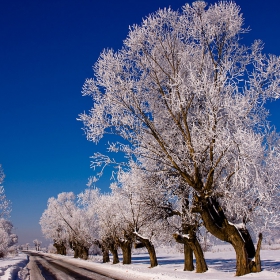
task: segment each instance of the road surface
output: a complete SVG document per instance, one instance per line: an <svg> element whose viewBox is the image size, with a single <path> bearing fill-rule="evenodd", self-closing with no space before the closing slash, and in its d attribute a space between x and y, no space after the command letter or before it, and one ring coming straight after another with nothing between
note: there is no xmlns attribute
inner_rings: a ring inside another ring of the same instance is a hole
<svg viewBox="0 0 280 280"><path fill-rule="evenodd" d="M32 252L25 252L29 257L29 262L27 266L30 276L30 280L74 280L72 279L79 280L120 280L120 279L108 277L109 276L102 275L87 268L80 267L75 265L64 262L61 260L54 259L48 256L45 256L38 253Z"/></svg>

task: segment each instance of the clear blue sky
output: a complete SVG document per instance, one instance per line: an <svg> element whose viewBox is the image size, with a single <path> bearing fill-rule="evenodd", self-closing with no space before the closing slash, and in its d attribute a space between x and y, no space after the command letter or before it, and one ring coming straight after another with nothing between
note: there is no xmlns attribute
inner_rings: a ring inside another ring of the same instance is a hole
<svg viewBox="0 0 280 280"><path fill-rule="evenodd" d="M42 239L39 223L39 219L46 206L48 198L64 191L71 191L78 193L85 189L88 177L95 174L90 168L90 156L101 148L86 140L82 130L82 124L76 120L78 114L91 107L91 98L81 96L81 88L86 78L93 76L92 67L103 48L120 48L128 32L128 26L140 22L142 18L160 8L171 6L177 10L187 1L181 0L147 0L137 1L121 0L117 1L73 0L0 0L0 6L0 160L6 175L4 186L8 197L12 202L13 209L11 219L19 236L19 244L31 242L36 238ZM265 41L265 52L280 55L280 1L274 0L235 0L240 5L245 18L245 26L250 26L252 30L248 35L244 35L246 42L251 43L255 38ZM272 115L270 120L280 129L280 102L270 105ZM98 186L107 192L110 174L108 172ZM216 1L209 0L208 4Z"/></svg>

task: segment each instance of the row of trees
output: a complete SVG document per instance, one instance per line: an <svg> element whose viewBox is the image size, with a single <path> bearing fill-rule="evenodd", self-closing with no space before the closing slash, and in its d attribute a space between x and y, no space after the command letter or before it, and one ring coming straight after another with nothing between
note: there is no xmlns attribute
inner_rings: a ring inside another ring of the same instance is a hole
<svg viewBox="0 0 280 280"><path fill-rule="evenodd" d="M2 186L5 176L1 164L0 167L0 258L1 258L5 257L13 245L17 243L18 239L17 235L12 232L13 228L13 227L12 223L8 220L11 210L10 203L7 199L5 194L4 187Z"/></svg>
<svg viewBox="0 0 280 280"><path fill-rule="evenodd" d="M57 198L50 198L47 207L40 220L42 231L45 237L53 241L53 245L59 254L65 255L68 248L73 249L75 258L87 259L90 247L96 245L100 248L103 254L103 262L109 262L109 251L112 255L114 264L119 262L118 249L120 248L123 254L123 264L130 264L132 245L136 248L146 247L149 254L151 268L158 265L155 246L169 245L175 242L183 244L184 250L184 270L194 270L193 253L196 259L196 272L207 272L207 267L202 248L205 242L203 234L206 230L201 216L191 211L195 204L190 197L186 198L186 194L182 195L182 191L176 191L176 187L179 183L183 187L182 182L172 176L164 177L164 174L152 174L142 169L136 164L131 162L129 171L119 170L116 181L110 185L111 192L107 194L101 194L97 188L89 188L76 196L71 192L60 193ZM232 224L241 234L249 249L255 252L255 248L250 235L263 229L267 233L274 228L275 218L271 219L270 214L264 212L269 208L266 199L262 199L259 209L250 209L245 213L248 221L238 224ZM260 262L258 262L260 246L259 241L257 249L255 270L260 269ZM240 208L242 203L246 203L246 200L234 204ZM243 209L247 209L243 204Z"/></svg>
<svg viewBox="0 0 280 280"><path fill-rule="evenodd" d="M191 232L193 243L189 242L185 235L179 234L187 219L195 220L194 216L190 218L185 200L184 202L174 193L167 191L156 196L154 192L156 178L150 178L148 174L137 168L133 168L129 172L119 171L116 182L111 184L111 193L103 194L96 188L88 188L76 197L72 192L59 194L57 198L50 198L47 207L40 220L42 231L46 238L53 240L53 244L59 254L65 254L68 247L74 250L74 257L88 258L89 248L93 245L99 246L103 253L103 262L109 261L109 250L112 255L114 264L119 262L118 247L123 251L123 264L130 264L132 245L136 248L146 247L150 257L151 268L158 265L154 244L169 244L175 241L185 244L185 270L193 270L193 249L197 259L197 272L201 265L207 268L197 236L197 230L202 225L196 224L196 231ZM199 258L203 264L198 263Z"/></svg>
<svg viewBox="0 0 280 280"><path fill-rule="evenodd" d="M82 94L92 96L93 106L89 113L80 114L88 140L97 143L107 134L110 141L108 152L122 153L128 158L126 162L118 163L108 154L97 153L93 156L92 167L101 169L99 176L107 165L112 164L119 166L118 179L112 186L112 194L100 195L97 189L88 189L76 198L73 193L61 193L57 199L51 198L40 222L45 235L54 240L56 247L63 252L67 241L75 252L75 256L86 258L89 245L95 243L103 249L105 259L109 249L117 262L116 248L121 247L124 257L124 263L130 263L131 243L147 248L151 257L151 266L157 265L152 239L167 241L172 236L175 241L184 244L185 270L193 270L193 254L195 255L197 272L205 272L207 268L198 238L199 230L203 227L215 237L232 245L236 253L236 275L240 276L261 269L259 252L263 233L279 226L280 147L279 136L267 121L268 111L265 107L266 102L280 98L280 57L263 54L263 42L255 41L250 47L242 44L241 37L249 31L243 27L244 20L236 3L223 1L208 7L203 0L182 6L182 11L167 9L160 10L144 19L141 25L132 26L122 49L116 52L109 50L103 51L94 67L94 78L86 80ZM253 243L253 238L259 234L257 249Z"/></svg>
<svg viewBox="0 0 280 280"><path fill-rule="evenodd" d="M193 250L199 267L198 272L205 272L207 267L202 259L196 236L197 231L201 224L213 235L221 240L232 244L236 253L236 275L240 276L260 269L259 251L254 248L249 227L261 232L263 226L267 228L279 225L279 206L277 202L279 195L279 136L270 125L267 119L268 113L265 107L266 102L279 98L280 90L280 57L263 54L263 42L255 41L250 47L242 44L242 36L249 31L243 27L244 20L236 3L223 1L208 7L204 1L197 1L191 5L187 4L182 7L182 11L167 9L160 10L144 19L141 25L132 26L122 48L118 51L104 50L94 67L94 78L86 80L82 94L92 96L93 106L89 113L82 113L79 118L83 123L88 140L97 143L107 134L113 142L108 146L110 152L122 152L144 172L149 190L155 196L150 199L151 208L163 202L163 209L170 209L164 215L177 215L169 207L169 194L176 195L182 211L177 216L182 218L181 228L174 236L176 240L186 245L186 255ZM107 165L116 163L111 157L97 153L93 158L93 167L102 169ZM129 164L126 170L130 170L134 164Z"/></svg>

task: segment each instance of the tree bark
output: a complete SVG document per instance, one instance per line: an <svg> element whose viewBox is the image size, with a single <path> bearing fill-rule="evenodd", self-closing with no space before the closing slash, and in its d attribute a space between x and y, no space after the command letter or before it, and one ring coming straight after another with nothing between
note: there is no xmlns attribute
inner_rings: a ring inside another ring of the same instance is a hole
<svg viewBox="0 0 280 280"><path fill-rule="evenodd" d="M131 264L131 251L132 243L130 241L126 240L124 241L119 241L121 249L123 253L123 264Z"/></svg>
<svg viewBox="0 0 280 280"><path fill-rule="evenodd" d="M259 240L258 240L256 252L254 260L251 261L250 266L252 272L261 272L261 266L260 253L262 238L262 233L260 233L259 236Z"/></svg>
<svg viewBox="0 0 280 280"><path fill-rule="evenodd" d="M95 244L101 249L103 258L103 263L105 263L110 262L109 253L109 251L106 245L105 244L107 243L102 240L101 241L99 240L95 240L94 243Z"/></svg>
<svg viewBox="0 0 280 280"><path fill-rule="evenodd" d="M208 269L204 256L202 249L195 235L187 237L183 235L177 234L173 234L173 236L178 243L187 244L191 249L194 253L196 260L196 272L198 273L202 273L207 271Z"/></svg>
<svg viewBox="0 0 280 280"><path fill-rule="evenodd" d="M66 255L66 248L64 244L62 242L61 244L56 242L54 242L53 246L55 247L57 252L56 252L57 254Z"/></svg>
<svg viewBox="0 0 280 280"><path fill-rule="evenodd" d="M110 244L109 249L112 254L113 258L113 264L115 264L119 263L119 259L117 250L114 245L115 244Z"/></svg>
<svg viewBox="0 0 280 280"><path fill-rule="evenodd" d="M192 271L194 270L193 259L193 251L189 245L187 244L189 243L184 243L184 271Z"/></svg>
<svg viewBox="0 0 280 280"><path fill-rule="evenodd" d="M139 241L146 247L149 254L150 260L150 267L152 268L158 265L156 254L154 247L154 246L150 240L146 238L144 238L136 233L134 233L134 234Z"/></svg>
<svg viewBox="0 0 280 280"><path fill-rule="evenodd" d="M82 245L77 242L72 242L71 241L70 246L74 251L74 258L80 258L84 260L87 260L88 258L89 250L90 249Z"/></svg>
<svg viewBox="0 0 280 280"><path fill-rule="evenodd" d="M103 263L111 262L110 261L109 254L109 250L107 248L103 247L101 248L103 257Z"/></svg>
<svg viewBox="0 0 280 280"><path fill-rule="evenodd" d="M255 248L250 235L248 231L245 226L242 228L238 228L232 224L230 224L225 216L223 211L218 202L214 199L209 199L202 201L201 199L202 207L201 211L198 211L201 215L204 225L209 232L220 240L228 242L233 246L236 253L236 276L241 276L249 273L254 271L251 259L255 257L256 253ZM258 250L258 263L258 267L260 263L260 255Z"/></svg>
<svg viewBox="0 0 280 280"><path fill-rule="evenodd" d="M87 260L88 258L89 252L89 248L88 248L84 246L80 245L79 248L79 258L84 259L82 260Z"/></svg>

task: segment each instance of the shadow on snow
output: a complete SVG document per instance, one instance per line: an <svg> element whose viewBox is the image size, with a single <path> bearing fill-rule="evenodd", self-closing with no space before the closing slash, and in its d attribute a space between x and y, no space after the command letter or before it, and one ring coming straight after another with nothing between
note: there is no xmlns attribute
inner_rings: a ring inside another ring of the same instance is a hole
<svg viewBox="0 0 280 280"><path fill-rule="evenodd" d="M226 258L228 259L220 258L206 258L206 261L209 268L212 268L218 271L225 272L232 272L234 273L236 269L236 260L233 258ZM167 256L160 256L158 257L157 257L159 265L173 265L176 267L181 266L179 267L183 267L184 263L184 260L180 258L174 258ZM272 271L275 270L280 270L280 262L272 260L262 260L262 270ZM150 264L149 255L147 254L143 254L139 255L133 255L132 258L132 263L137 264L144 264L148 265ZM120 261L122 261L122 255L120 255ZM195 263L195 258L194 260L194 265Z"/></svg>

